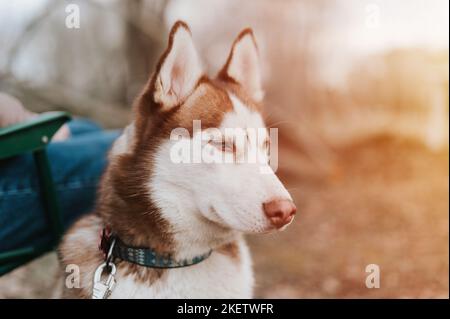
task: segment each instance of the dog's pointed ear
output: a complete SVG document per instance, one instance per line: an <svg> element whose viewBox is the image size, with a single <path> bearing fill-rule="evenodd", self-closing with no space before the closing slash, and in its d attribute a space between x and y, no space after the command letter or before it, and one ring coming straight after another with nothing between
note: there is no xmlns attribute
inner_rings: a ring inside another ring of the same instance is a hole
<svg viewBox="0 0 450 319"><path fill-rule="evenodd" d="M202 66L193 42L190 30L186 23L181 21L177 21L172 28L170 34L168 47L159 61L155 75L154 88L154 98L155 102L161 105L163 110L167 110L185 101L188 96L192 93L203 74Z"/></svg>
<svg viewBox="0 0 450 319"><path fill-rule="evenodd" d="M240 32L233 44L226 63L219 73L218 77L224 80L230 80L236 82L241 85L250 97L256 101L260 101L263 99L264 93L262 89L262 85L259 54L258 49L252 29L248 28Z"/></svg>

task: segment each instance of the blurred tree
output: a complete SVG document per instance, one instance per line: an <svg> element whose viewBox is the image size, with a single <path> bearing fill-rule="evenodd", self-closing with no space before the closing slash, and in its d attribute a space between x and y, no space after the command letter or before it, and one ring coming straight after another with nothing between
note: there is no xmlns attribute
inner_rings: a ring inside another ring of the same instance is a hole
<svg viewBox="0 0 450 319"><path fill-rule="evenodd" d="M94 0L74 1L80 6L81 22L81 29L69 29L64 26L65 10L65 2L50 0L35 11L22 28L18 25L10 26L22 30L8 50L1 53L7 56L5 65L0 71L0 90L9 92L22 100L28 108L38 112L55 109L65 109L74 114L90 117L110 127L120 127L127 123L132 100L148 78L156 60L165 44L167 31L163 20L163 16L168 0L152 1L137 0L124 2L115 0L108 2Z"/></svg>

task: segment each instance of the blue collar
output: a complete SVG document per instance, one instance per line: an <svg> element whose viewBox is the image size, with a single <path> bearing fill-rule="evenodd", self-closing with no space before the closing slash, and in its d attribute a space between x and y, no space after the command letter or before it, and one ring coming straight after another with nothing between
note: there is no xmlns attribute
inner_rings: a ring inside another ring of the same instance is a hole
<svg viewBox="0 0 450 319"><path fill-rule="evenodd" d="M103 229L100 247L100 249L105 253L111 250L112 258L117 258L138 265L151 268L176 268L189 266L197 264L208 258L211 254L212 250L200 255L190 258L178 260L173 259L172 253L164 253L162 254L157 252L151 248L143 247L134 247L125 245L118 237L112 234L108 234L107 230Z"/></svg>

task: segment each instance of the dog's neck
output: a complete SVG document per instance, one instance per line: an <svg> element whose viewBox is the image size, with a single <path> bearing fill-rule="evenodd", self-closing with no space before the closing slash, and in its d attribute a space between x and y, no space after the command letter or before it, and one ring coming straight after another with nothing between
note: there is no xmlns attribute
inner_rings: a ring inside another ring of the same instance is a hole
<svg viewBox="0 0 450 319"><path fill-rule="evenodd" d="M163 232L161 229L151 228L150 232L141 228L131 229L128 225L113 222L114 218L112 215L112 219L105 220L105 225L111 225L112 230L127 246L135 247L150 248L161 254L169 253L176 259L191 259L197 256L207 253L208 251L216 249L226 244L237 240L242 237L239 233L222 227L207 220L198 220L197 227L192 227L192 224L185 228L177 228L176 232ZM126 214L130 212L126 210L122 212L116 210L114 214ZM184 210L184 214L189 213ZM169 223L169 229L171 228Z"/></svg>
<svg viewBox="0 0 450 319"><path fill-rule="evenodd" d="M195 222L190 224L191 226L178 230L178 232L174 234L174 240L176 248L176 256L179 258L190 258L193 256L204 253L211 249L213 250L237 240L241 237L241 234L235 231L228 229L226 229L200 216ZM201 214L198 212L188 212L184 211L183 213L194 214Z"/></svg>
<svg viewBox="0 0 450 319"><path fill-rule="evenodd" d="M98 205L100 214L104 222L125 244L130 246L151 248L160 254L169 253L177 259L189 259L239 239L241 235L235 231L228 229L210 221L201 215L197 208L193 205L189 195L178 189L176 197L158 198L158 205L149 200L154 197L142 194L135 198L126 202L122 197L112 194L118 194L119 190L110 188L110 177L106 176L103 182ZM145 200L139 196L148 196Z"/></svg>
<svg viewBox="0 0 450 319"><path fill-rule="evenodd" d="M237 232L213 222L204 217L192 200L192 196L188 190L177 187L173 185L164 185L165 194L176 194L176 196L158 196L158 208L161 216L167 223L171 231L174 253L177 258L191 258L195 256L217 248L240 238L240 234ZM157 194L152 194L152 196L157 196Z"/></svg>

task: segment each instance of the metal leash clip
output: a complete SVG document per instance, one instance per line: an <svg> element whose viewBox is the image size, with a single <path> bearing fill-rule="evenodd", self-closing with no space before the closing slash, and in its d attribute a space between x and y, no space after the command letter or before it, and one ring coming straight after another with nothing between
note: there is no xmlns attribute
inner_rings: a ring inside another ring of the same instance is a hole
<svg viewBox="0 0 450 319"><path fill-rule="evenodd" d="M116 268L115 264L111 261L112 257L112 253L115 243L115 239L113 239L109 248L108 253L106 257L106 261L97 267L94 274L93 285L92 299L107 299L113 291L116 281L114 276L116 272ZM110 270L108 277L107 276L106 281L102 282L102 276L104 271L106 267L106 271Z"/></svg>

